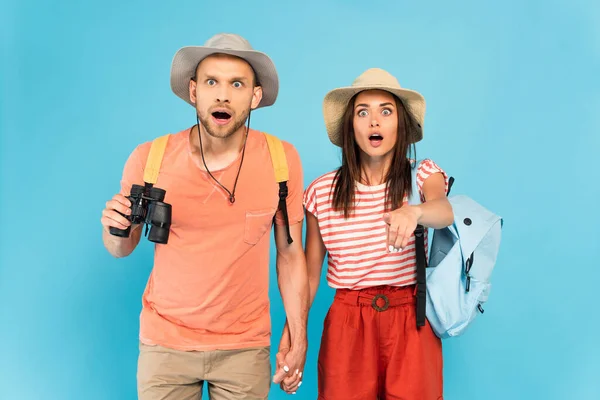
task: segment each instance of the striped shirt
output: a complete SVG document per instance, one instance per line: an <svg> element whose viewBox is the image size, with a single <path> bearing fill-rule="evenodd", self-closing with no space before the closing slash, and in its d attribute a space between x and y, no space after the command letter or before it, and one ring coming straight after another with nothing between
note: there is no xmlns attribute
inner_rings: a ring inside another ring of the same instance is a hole
<svg viewBox="0 0 600 400"><path fill-rule="evenodd" d="M401 252L389 253L386 246L387 236L386 225L383 219L385 200L385 183L377 186L369 186L356 182L355 205L348 219L344 218L342 210L337 211L332 208L333 190L332 184L335 176L335 170L314 180L305 191L303 202L306 209L317 219L321 235L328 254L327 282L332 288L355 289L382 285L403 286L416 283L416 263L414 234ZM429 158L420 163L417 178L419 191L422 201L424 201L422 190L425 180L434 173L443 173L448 191L448 178L445 172ZM409 200L405 195L404 204ZM424 242L427 248L427 235Z"/></svg>

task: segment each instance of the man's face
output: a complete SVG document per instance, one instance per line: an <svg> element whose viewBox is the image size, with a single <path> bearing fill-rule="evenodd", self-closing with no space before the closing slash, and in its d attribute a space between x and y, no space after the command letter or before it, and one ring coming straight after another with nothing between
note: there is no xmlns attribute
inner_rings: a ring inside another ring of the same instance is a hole
<svg viewBox="0 0 600 400"><path fill-rule="evenodd" d="M262 88L255 86L253 70L247 62L237 57L219 54L207 57L199 64L196 73L196 80L191 80L189 87L191 100L195 103L198 117L208 134L216 138L227 138L243 127L251 109L256 108L262 97Z"/></svg>

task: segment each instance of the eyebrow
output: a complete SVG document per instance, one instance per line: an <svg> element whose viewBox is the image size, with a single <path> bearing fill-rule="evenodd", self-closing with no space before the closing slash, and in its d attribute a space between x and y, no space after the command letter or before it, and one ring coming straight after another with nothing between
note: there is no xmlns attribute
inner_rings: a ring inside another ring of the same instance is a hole
<svg viewBox="0 0 600 400"><path fill-rule="evenodd" d="M235 77L230 79L230 82L240 81L243 82L248 82L248 78L244 77ZM205 75L205 79L220 80L214 76L210 75Z"/></svg>
<svg viewBox="0 0 600 400"><path fill-rule="evenodd" d="M388 106L392 106L394 105L390 102L385 102L387 103L381 103L379 106L381 107ZM355 108L361 107L365 107L367 108L370 106L367 104L362 103L357 105L356 104Z"/></svg>

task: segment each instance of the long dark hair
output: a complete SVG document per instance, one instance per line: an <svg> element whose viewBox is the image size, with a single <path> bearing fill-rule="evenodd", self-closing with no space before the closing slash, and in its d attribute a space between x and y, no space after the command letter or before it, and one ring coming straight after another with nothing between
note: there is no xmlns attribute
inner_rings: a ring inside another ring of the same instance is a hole
<svg viewBox="0 0 600 400"><path fill-rule="evenodd" d="M410 159L415 159L416 149L414 145L409 142L409 133L415 128L413 122L400 99L394 96L397 111L398 125L398 136L390 166L385 176L386 188L386 211L390 211L401 207L405 195L411 195L411 166ZM336 172L333 183L333 208L338 211L343 209L344 217L348 218L353 208L356 184L361 178L361 152L354 135L353 123L354 105L357 93L349 102L343 117L342 136L342 165Z"/></svg>

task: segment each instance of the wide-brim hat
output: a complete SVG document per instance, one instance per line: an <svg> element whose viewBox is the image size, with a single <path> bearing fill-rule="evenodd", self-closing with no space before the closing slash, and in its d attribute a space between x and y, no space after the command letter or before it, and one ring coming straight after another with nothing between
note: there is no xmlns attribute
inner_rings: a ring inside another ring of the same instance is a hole
<svg viewBox="0 0 600 400"><path fill-rule="evenodd" d="M250 64L253 69L262 88L263 96L257 108L270 106L274 104L278 95L279 85L278 75L274 64L270 57L259 51L254 50L248 41L239 35L226 33L220 33L207 40L203 46L189 46L179 49L175 55L172 62L170 81L173 92L189 104L195 107L189 96L189 82L195 75L199 62L210 55L220 53L240 57Z"/></svg>
<svg viewBox="0 0 600 400"><path fill-rule="evenodd" d="M388 72L382 69L376 68L372 68L367 70L355 79L351 86L338 88L332 90L325 95L323 106L323 111L326 128L329 137L332 143L341 147L342 143L343 118L350 100L355 95L360 92L367 90L383 90L391 93L400 99L413 123L407 132L410 143L415 143L419 141L423 138L423 125L426 105L424 97L419 93L413 90L402 88L396 78Z"/></svg>

